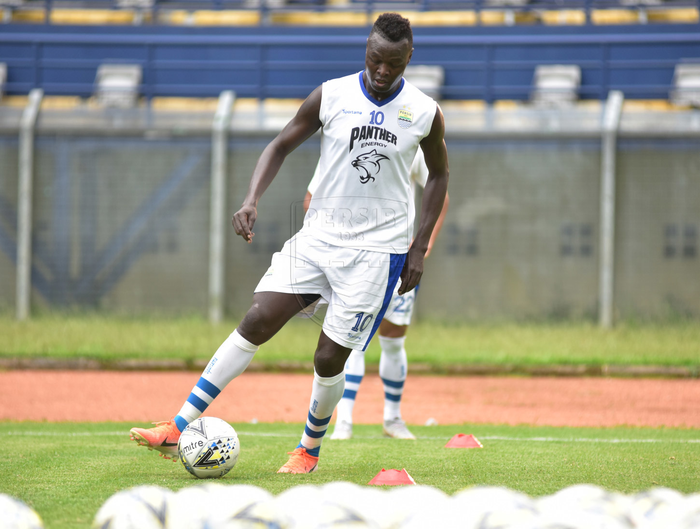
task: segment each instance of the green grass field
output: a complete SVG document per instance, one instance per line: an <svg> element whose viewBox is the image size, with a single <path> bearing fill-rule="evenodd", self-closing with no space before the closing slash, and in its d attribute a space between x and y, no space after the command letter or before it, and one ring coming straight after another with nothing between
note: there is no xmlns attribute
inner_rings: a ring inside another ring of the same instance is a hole
<svg viewBox="0 0 700 529"><path fill-rule="evenodd" d="M411 427L420 440L407 442L383 439L380 426L355 425L355 438L349 441L325 441L318 473L301 476L279 475L275 472L286 460L286 452L295 448L304 427L300 424L236 424L243 447L238 465L222 482L253 484L275 493L300 484L320 484L340 480L365 485L383 468L405 468L419 484L432 485L450 494L472 485L500 485L535 496L547 495L573 484L590 483L627 494L663 485L685 493L700 492L700 431L691 429L610 428L598 429L479 425ZM18 497L36 509L49 529L88 528L100 505L116 491L142 484L155 484L175 490L200 483L177 464L162 459L127 439L131 424L0 423L0 436L6 456L0 462L0 491ZM684 322L662 325L623 324L608 332L586 323L461 325L457 326L422 322L412 326L407 343L409 362L425 364L435 371L468 364L541 366L562 365L646 365L689 368L696 374L700 368L700 323ZM8 315L0 316L0 358L90 359L108 363L120 360L175 360L189 362L206 361L237 324L233 321L214 326L199 318L162 319L112 318L93 316L41 316L20 324ZM311 321L294 321L257 353L255 360L273 368L281 362L310 362L320 328ZM456 433L473 433L484 445L484 449L445 449L444 444ZM366 355L369 367L378 363L379 350L374 342Z"/></svg>
<svg viewBox="0 0 700 529"><path fill-rule="evenodd" d="M700 341L700 322L684 322L662 325L621 324L611 330L603 330L591 323L559 323L450 325L420 321L410 328L406 346L410 363L427 365L438 371L449 366L466 364L543 366L550 365L634 365L685 366L697 373L700 369L700 359L697 345ZM0 357L46 357L62 359L87 358L106 362L120 360L160 360L207 361L218 347L236 327L236 320L213 326L201 318L157 319L43 316L21 323L6 315L0 318ZM320 329L315 322L294 319L276 336L261 348L254 361L273 366L281 362L311 362ZM375 339L368 350L367 363L378 364L379 350Z"/></svg>
<svg viewBox="0 0 700 529"><path fill-rule="evenodd" d="M382 438L380 426L355 425L355 438L348 441L325 440L318 472L310 475L279 475L275 472L286 460L286 452L294 448L302 431L301 424L234 424L241 439L241 454L237 466L221 481L230 484L249 484L262 487L275 494L299 484L321 484L340 480L365 485L383 468L406 469L419 484L435 486L450 494L472 485L490 485L503 486L535 496L550 494L567 486L580 483L591 483L619 492L630 493L658 486L670 487L685 493L698 492L698 483L700 431L683 429L613 428L601 429L487 426L477 425L414 427L418 442L400 441ZM99 507L109 496L120 490L142 484L153 484L176 490L202 482L188 474L180 464L167 461L128 440L128 429L135 425L121 423L81 424L10 423L0 423L0 437L6 456L0 463L0 491L18 497L36 509L49 529L88 528ZM455 433L472 433L484 444L483 449L448 449L443 446Z"/></svg>

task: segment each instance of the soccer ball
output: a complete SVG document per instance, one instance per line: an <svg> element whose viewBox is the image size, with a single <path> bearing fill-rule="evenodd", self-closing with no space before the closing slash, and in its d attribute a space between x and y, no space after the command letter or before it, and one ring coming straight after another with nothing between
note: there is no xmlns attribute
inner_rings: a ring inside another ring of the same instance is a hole
<svg viewBox="0 0 700 529"><path fill-rule="evenodd" d="M678 512L680 506L684 500L684 495L675 490L664 487L656 487L649 490L638 493L631 498L628 514L635 527L640 527L665 518Z"/></svg>
<svg viewBox="0 0 700 529"><path fill-rule="evenodd" d="M560 512L569 510L577 513L606 518L611 523L616 522L623 526L632 525L628 515L629 507L629 498L616 493L610 492L599 486L590 484L577 484L564 488L553 494L537 500L537 508L544 514L553 514L558 516Z"/></svg>
<svg viewBox="0 0 700 529"><path fill-rule="evenodd" d="M178 444L179 459L187 471L198 478L219 478L228 473L236 464L239 456L240 446L237 434L233 427L223 420L212 417L202 417L189 424L181 434Z"/></svg>
<svg viewBox="0 0 700 529"><path fill-rule="evenodd" d="M279 511L273 499L268 499L249 504L238 512L229 516L223 516L219 513L211 516L206 520L206 529L271 529L290 528L288 515Z"/></svg>
<svg viewBox="0 0 700 529"><path fill-rule="evenodd" d="M105 501L96 514L92 524L92 529L163 529L166 525L171 508L172 491L158 486L144 485L121 491L114 494Z"/></svg>
<svg viewBox="0 0 700 529"><path fill-rule="evenodd" d="M5 529L43 529L44 525L41 519L36 512L20 500L8 495L0 493L0 512L2 516L0 520L0 528Z"/></svg>
<svg viewBox="0 0 700 529"><path fill-rule="evenodd" d="M538 512L533 499L522 493L504 487L494 486L474 486L460 491L453 495L453 502L458 506L462 527L477 527L484 529L510 527L523 524L536 518Z"/></svg>
<svg viewBox="0 0 700 529"><path fill-rule="evenodd" d="M267 491L256 486L240 484L234 485L225 485L220 482L205 482L199 485L184 488L175 493L173 500L173 507L167 529L210 529L232 527L244 520L254 517L253 511L262 517L264 511L256 505L273 500L273 496Z"/></svg>
<svg viewBox="0 0 700 529"><path fill-rule="evenodd" d="M447 510L446 506L452 498L439 489L425 485L409 485L395 488L387 493L387 517L379 522L383 525L385 524L392 527L401 527L414 517L419 515L423 511L441 512ZM440 527L438 523L434 527Z"/></svg>

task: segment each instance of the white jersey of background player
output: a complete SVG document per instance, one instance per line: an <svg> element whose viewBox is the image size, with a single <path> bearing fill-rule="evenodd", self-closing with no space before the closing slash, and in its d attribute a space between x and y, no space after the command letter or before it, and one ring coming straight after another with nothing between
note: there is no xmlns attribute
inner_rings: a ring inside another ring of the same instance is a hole
<svg viewBox="0 0 700 529"><path fill-rule="evenodd" d="M400 283L396 284L389 307L379 328L379 337L381 352L379 373L384 385L385 399L383 429L386 436L403 439L415 439L402 419L400 407L407 371L407 355L404 347L406 331L411 322L415 300L419 287L402 295L398 294ZM337 408L336 426L330 439L348 439L352 437L353 412L357 392L365 373L364 350L354 349L350 355L345 367L345 390ZM428 178L428 171L422 151L419 147L411 167L410 174L411 191L415 195L418 186L424 187ZM312 196L316 194L321 177L318 163L313 177L308 186L304 209L307 209ZM449 199L446 194L445 204L433 231L426 257L430 253L433 243L441 228L448 209Z"/></svg>

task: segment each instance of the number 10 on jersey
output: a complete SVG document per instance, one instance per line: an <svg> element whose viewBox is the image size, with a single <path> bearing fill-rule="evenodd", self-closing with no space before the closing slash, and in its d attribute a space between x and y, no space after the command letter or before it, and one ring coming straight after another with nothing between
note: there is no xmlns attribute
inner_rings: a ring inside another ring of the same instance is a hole
<svg viewBox="0 0 700 529"><path fill-rule="evenodd" d="M350 329L354 332L361 331L359 332L364 332L369 325L373 319L374 315L372 314L365 315L364 311L356 314L357 319L356 324Z"/></svg>
<svg viewBox="0 0 700 529"><path fill-rule="evenodd" d="M370 125L382 125L384 120L384 116L383 112L379 111L373 111L369 113L371 118L370 121Z"/></svg>

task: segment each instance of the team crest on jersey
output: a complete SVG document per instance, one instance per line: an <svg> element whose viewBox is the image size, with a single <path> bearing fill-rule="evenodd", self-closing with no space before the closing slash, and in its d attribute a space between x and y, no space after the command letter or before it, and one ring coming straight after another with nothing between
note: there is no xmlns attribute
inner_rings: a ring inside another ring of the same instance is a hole
<svg viewBox="0 0 700 529"><path fill-rule="evenodd" d="M399 109L398 114L398 124L402 129L406 129L412 126L414 117L413 112L405 109Z"/></svg>
<svg viewBox="0 0 700 529"><path fill-rule="evenodd" d="M360 172L360 183L365 184L376 179L375 178L381 169L380 162L384 160L389 160L389 158L381 153L377 153L376 149L372 150L372 151L358 155L356 159L352 161L352 166Z"/></svg>

